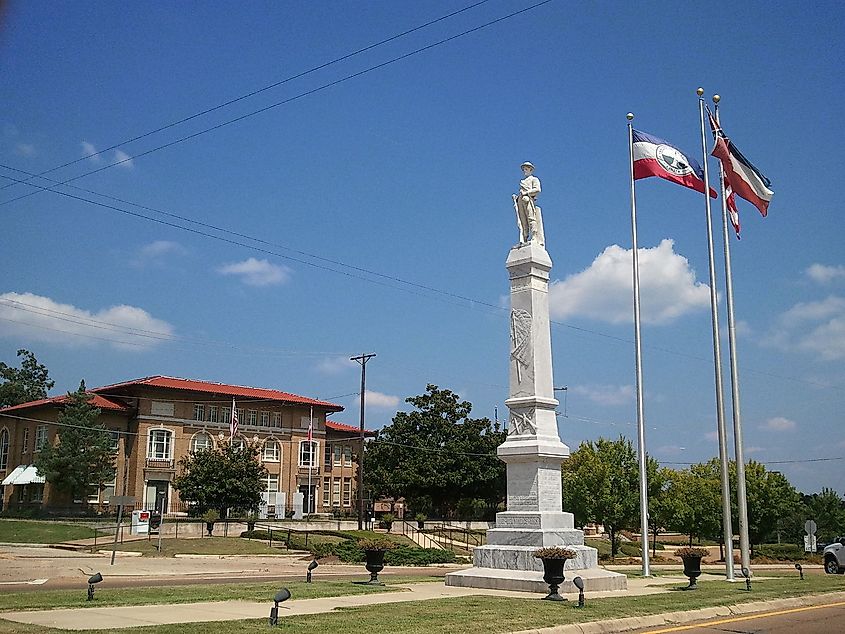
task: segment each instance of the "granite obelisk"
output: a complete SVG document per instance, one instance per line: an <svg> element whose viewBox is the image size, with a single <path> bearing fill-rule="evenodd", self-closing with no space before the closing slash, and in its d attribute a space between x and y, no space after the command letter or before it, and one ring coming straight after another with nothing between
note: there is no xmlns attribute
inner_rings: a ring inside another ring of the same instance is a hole
<svg viewBox="0 0 845 634"><path fill-rule="evenodd" d="M540 181L533 174L534 166L527 162L522 165L524 177L520 183L520 193L513 196L520 242L510 249L506 264L510 280L511 309L509 322L510 340L509 420L507 440L497 448L498 457L507 464L507 510L496 514L496 527L487 531L487 544L474 549L472 568L447 574L446 585L547 592L549 588L542 579L543 563L532 555L536 549L549 546L564 546L576 552L577 557L566 562L566 570L576 569L592 590L626 589L626 576L598 568L597 550L584 545L583 531L575 529L573 515L562 510L561 464L569 455L569 448L560 440L555 412L558 402L554 397L548 291L552 262L546 250L541 211L535 202L540 192ZM564 592L570 590L572 574L560 588Z"/></svg>

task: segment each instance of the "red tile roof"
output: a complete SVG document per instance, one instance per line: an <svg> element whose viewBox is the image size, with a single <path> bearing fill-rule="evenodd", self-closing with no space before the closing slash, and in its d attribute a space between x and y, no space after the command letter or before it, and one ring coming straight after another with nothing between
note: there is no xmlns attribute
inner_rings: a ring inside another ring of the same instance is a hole
<svg viewBox="0 0 845 634"><path fill-rule="evenodd" d="M336 431L360 433L360 428L326 419L326 425L327 429L331 429ZM364 435L368 437L375 436L376 432L369 430L365 430Z"/></svg>
<svg viewBox="0 0 845 634"><path fill-rule="evenodd" d="M93 392L108 392L136 386L144 386L157 387L207 393L224 396L272 400L276 400L288 403L319 406L329 410L338 412L344 410L343 406L276 390L224 384L220 383L162 376L152 376L96 388Z"/></svg>
<svg viewBox="0 0 845 634"><path fill-rule="evenodd" d="M59 396L33 401L0 409L0 414L15 411L34 408L51 405L56 406L60 406L66 404L69 400L67 395ZM93 391L86 392L94 397L88 403L102 410L125 412L131 411L131 407L116 400L92 393Z"/></svg>

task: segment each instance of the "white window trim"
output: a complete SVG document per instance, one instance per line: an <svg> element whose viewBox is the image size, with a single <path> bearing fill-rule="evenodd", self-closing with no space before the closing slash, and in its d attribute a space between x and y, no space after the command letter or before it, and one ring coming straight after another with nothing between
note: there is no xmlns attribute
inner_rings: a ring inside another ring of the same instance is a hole
<svg viewBox="0 0 845 634"><path fill-rule="evenodd" d="M147 449L146 456L148 460L173 460L175 432L172 430L162 427L148 428L147 437ZM169 441L167 444L167 451L168 455L165 457L154 456L152 451L153 447L153 432L166 432L169 436Z"/></svg>
<svg viewBox="0 0 845 634"><path fill-rule="evenodd" d="M200 450L213 449L214 447L214 440L213 436L209 432L201 431L196 433L191 437L189 445L191 453L195 453L197 450L195 447L195 443L196 439L200 436L205 436L209 438L209 443L204 447L200 448Z"/></svg>
<svg viewBox="0 0 845 634"><path fill-rule="evenodd" d="M309 466L313 469L319 468L319 462L318 457L320 456L319 449L319 441L315 440L310 441L306 440L302 440L299 442L298 461L299 467L308 468ZM308 464L303 461L303 445L310 443L313 445L313 450L310 456L311 460L311 465Z"/></svg>
<svg viewBox="0 0 845 634"><path fill-rule="evenodd" d="M277 463L281 461L281 450L280 443L274 439L270 439L266 440L262 448L262 458L264 462L268 462ZM274 456L269 458L267 452L267 447L274 444L275 448Z"/></svg>

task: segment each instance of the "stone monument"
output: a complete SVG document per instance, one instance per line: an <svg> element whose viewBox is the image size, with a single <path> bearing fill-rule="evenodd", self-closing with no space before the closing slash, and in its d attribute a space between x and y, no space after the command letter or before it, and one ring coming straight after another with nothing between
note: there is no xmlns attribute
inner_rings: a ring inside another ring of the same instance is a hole
<svg viewBox="0 0 845 634"><path fill-rule="evenodd" d="M549 273L553 265L544 245L542 218L536 199L540 192L540 182L533 174L534 166L526 162L521 166L525 177L520 183L520 193L513 196L519 230L519 243L510 249L506 264L510 276L511 298L510 331L510 392L506 404L509 410L508 437L496 452L507 465L507 510L496 514L496 526L487 532L487 544L474 549L472 568L447 574L446 585L548 593L548 586L543 580L543 563L532 555L540 547L563 546L577 552L577 557L566 562L567 577L560 592L572 591L572 578L581 576L588 590L627 589L626 576L598 568L597 550L584 545L583 532L574 528L574 516L562 510L561 464L569 455L569 449L559 437L555 412L558 402L554 396L548 296Z"/></svg>

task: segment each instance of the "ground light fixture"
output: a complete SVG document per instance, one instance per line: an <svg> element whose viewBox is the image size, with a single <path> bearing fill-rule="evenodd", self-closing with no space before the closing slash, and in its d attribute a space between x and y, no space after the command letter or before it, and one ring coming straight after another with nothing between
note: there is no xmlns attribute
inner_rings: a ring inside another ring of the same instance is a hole
<svg viewBox="0 0 845 634"><path fill-rule="evenodd" d="M751 574L748 568L742 567L741 570L742 573L745 578L746 584L746 589L751 592Z"/></svg>
<svg viewBox="0 0 845 634"><path fill-rule="evenodd" d="M274 626L278 624L278 616L279 604L289 599L291 595L290 591L286 588L281 588L275 595L273 599L274 601L274 606L271 610L269 618L269 625Z"/></svg>
<svg viewBox="0 0 845 634"><path fill-rule="evenodd" d="M795 568L799 573L800 580L804 581L803 569L800 563L795 563L794 566Z"/></svg>
<svg viewBox="0 0 845 634"><path fill-rule="evenodd" d="M102 582L103 580L102 574L98 572L90 577L89 576L88 583L87 600L89 601L93 600L94 596L95 584Z"/></svg>
<svg viewBox="0 0 845 634"><path fill-rule="evenodd" d="M317 568L319 564L315 558L312 562L310 562L307 568L306 582L311 584L312 580L312 571Z"/></svg>
<svg viewBox="0 0 845 634"><path fill-rule="evenodd" d="M579 594L577 607L581 608L585 606L584 585L583 579L579 576L577 576L573 579L573 583L578 590L579 590Z"/></svg>

